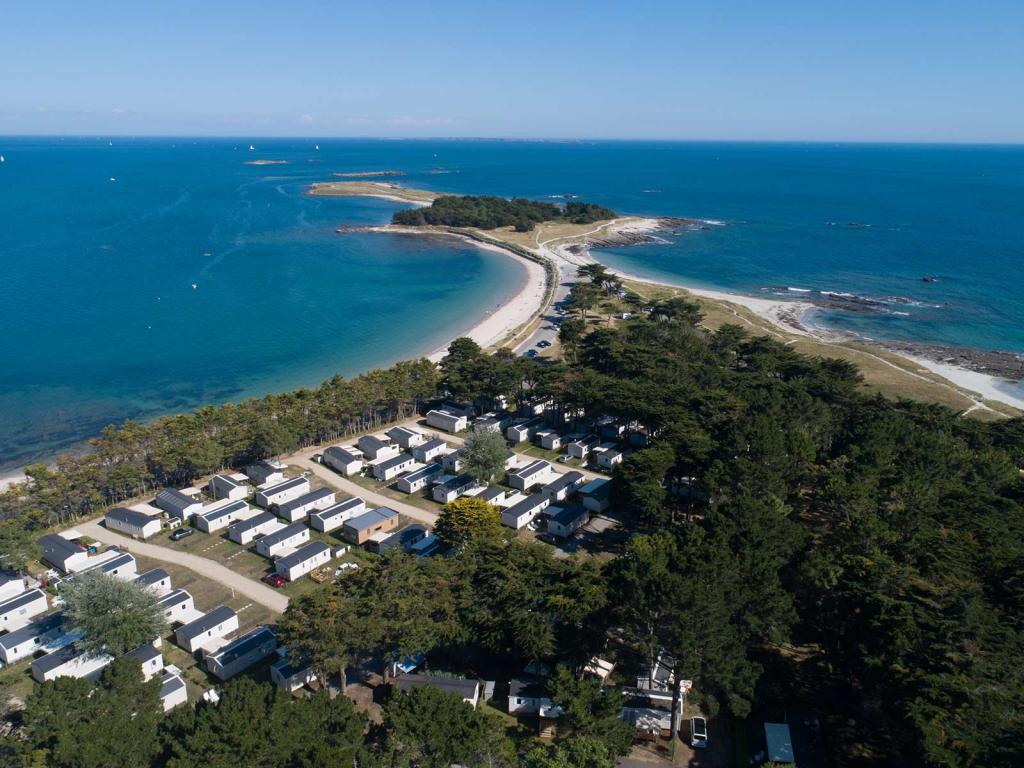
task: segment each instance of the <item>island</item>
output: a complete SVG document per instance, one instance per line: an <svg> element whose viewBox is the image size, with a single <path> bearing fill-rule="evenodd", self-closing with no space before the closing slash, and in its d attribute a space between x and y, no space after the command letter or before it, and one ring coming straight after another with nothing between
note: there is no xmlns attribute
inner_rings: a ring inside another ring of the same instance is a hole
<svg viewBox="0 0 1024 768"><path fill-rule="evenodd" d="M395 170L379 170L377 171L341 172L333 172L332 176L340 178L363 178L386 177L395 177L404 176L403 172Z"/></svg>
<svg viewBox="0 0 1024 768"><path fill-rule="evenodd" d="M284 165L289 164L287 160L258 159L254 160L244 161L243 164L256 166L277 165Z"/></svg>

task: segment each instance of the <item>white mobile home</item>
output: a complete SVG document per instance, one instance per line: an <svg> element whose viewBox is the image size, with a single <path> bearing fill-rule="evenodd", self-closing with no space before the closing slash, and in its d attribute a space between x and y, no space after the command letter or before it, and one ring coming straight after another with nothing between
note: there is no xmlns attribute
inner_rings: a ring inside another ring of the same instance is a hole
<svg viewBox="0 0 1024 768"><path fill-rule="evenodd" d="M517 530L531 522L543 511L549 506L550 502L541 494L532 494L524 498L513 505L502 510L501 519L503 525Z"/></svg>
<svg viewBox="0 0 1024 768"><path fill-rule="evenodd" d="M553 535L563 538L567 538L573 535L577 530L588 522L590 517L589 513L581 504L573 504L562 508L550 507L548 511L549 515L547 526L547 531Z"/></svg>
<svg viewBox="0 0 1024 768"><path fill-rule="evenodd" d="M506 432L506 436L509 441L516 444L526 441L531 440L538 430L543 427L543 420L536 418L520 420L507 427Z"/></svg>
<svg viewBox="0 0 1024 768"><path fill-rule="evenodd" d="M453 501L471 489L479 485L478 481L471 475L467 474L462 474L434 487L432 491L432 498L436 501L443 504Z"/></svg>
<svg viewBox="0 0 1024 768"><path fill-rule="evenodd" d="M33 655L45 644L65 635L62 614L57 613L43 617L36 621L4 634L0 638L0 660L9 665Z"/></svg>
<svg viewBox="0 0 1024 768"><path fill-rule="evenodd" d="M293 665L285 654L283 648L279 648L278 652L281 658L271 665L270 672L272 682L280 688L290 693L295 691L312 682L316 679L315 673L310 665L304 664L297 666Z"/></svg>
<svg viewBox="0 0 1024 768"><path fill-rule="evenodd" d="M34 679L41 684L60 677L69 677L91 679L97 678L103 669L113 661L113 656L106 654L88 655L72 643L34 660L31 666L31 672Z"/></svg>
<svg viewBox="0 0 1024 768"><path fill-rule="evenodd" d="M277 641L273 632L268 627L258 627L206 657L206 668L220 680L227 680L258 662L274 654L277 648Z"/></svg>
<svg viewBox="0 0 1024 768"><path fill-rule="evenodd" d="M294 581L331 561L331 550L330 546L320 541L315 541L302 546L290 554L277 560L275 564L275 572L290 581Z"/></svg>
<svg viewBox="0 0 1024 768"><path fill-rule="evenodd" d="M567 447L568 456L583 460L587 458L591 450L599 444L599 438L594 435L588 435L579 439L569 443Z"/></svg>
<svg viewBox="0 0 1024 768"><path fill-rule="evenodd" d="M282 462L275 459L267 459L253 464L246 468L245 473L256 485L274 484L283 480L285 477L284 472L287 466Z"/></svg>
<svg viewBox="0 0 1024 768"><path fill-rule="evenodd" d="M275 532L284 528L285 524L274 515L268 512L264 512L244 520L233 523L228 529L228 536L230 540L241 545L246 546L258 538Z"/></svg>
<svg viewBox="0 0 1024 768"><path fill-rule="evenodd" d="M473 425L474 431L502 433L511 420L508 414L504 414L488 413L475 420Z"/></svg>
<svg viewBox="0 0 1024 768"><path fill-rule="evenodd" d="M452 473L456 473L461 472L463 466L462 449L447 453L443 457L441 463L445 472Z"/></svg>
<svg viewBox="0 0 1024 768"><path fill-rule="evenodd" d="M177 706L187 703L187 688L183 679L179 673L170 671L172 668L165 668L161 675L161 682L160 699L164 713L168 712Z"/></svg>
<svg viewBox="0 0 1024 768"><path fill-rule="evenodd" d="M384 482L389 482L404 473L410 470L416 463L414 458L409 454L403 453L398 455L384 460L374 465L373 470L374 477L379 481Z"/></svg>
<svg viewBox="0 0 1024 768"><path fill-rule="evenodd" d="M417 470L410 472L397 480L396 487L397 489L406 493L415 493L427 487L433 479L439 476L443 471L442 465L436 463L432 463Z"/></svg>
<svg viewBox="0 0 1024 768"><path fill-rule="evenodd" d="M32 618L46 612L49 606L45 593L39 589L32 589L0 603L0 629L10 631L21 628L29 624Z"/></svg>
<svg viewBox="0 0 1024 768"><path fill-rule="evenodd" d="M255 503L267 510L274 504L281 504L306 494L310 491L310 483L306 477L297 477L283 480L272 485L261 488L255 496Z"/></svg>
<svg viewBox="0 0 1024 768"><path fill-rule="evenodd" d="M386 435L403 449L408 449L426 442L426 436L420 431L402 426L396 426L386 431Z"/></svg>
<svg viewBox="0 0 1024 768"><path fill-rule="evenodd" d="M451 433L455 433L463 431L468 427L468 420L466 416L447 409L436 409L429 411L426 415L426 423L432 427Z"/></svg>
<svg viewBox="0 0 1024 768"><path fill-rule="evenodd" d="M37 540L42 552L42 560L57 568L65 574L81 570L89 565L89 553L83 546L58 534L46 534Z"/></svg>
<svg viewBox="0 0 1024 768"><path fill-rule="evenodd" d="M348 520L364 512L366 508L364 500L358 497L353 497L311 514L309 520L310 526L314 529L326 533L338 529Z"/></svg>
<svg viewBox="0 0 1024 768"><path fill-rule="evenodd" d="M160 518L141 512L125 508L114 508L105 514L105 524L108 529L126 534L139 539L145 539L159 532L163 526Z"/></svg>
<svg viewBox="0 0 1024 768"><path fill-rule="evenodd" d="M536 714L551 716L557 716L556 708L550 696L550 692L542 679L525 676L510 680L508 703L508 712L515 715Z"/></svg>
<svg viewBox="0 0 1024 768"><path fill-rule="evenodd" d="M363 464L363 460L362 456L349 449L336 446L331 446L324 450L322 456L322 462L336 471L345 476L351 476L357 474L361 471Z"/></svg>
<svg viewBox="0 0 1024 768"><path fill-rule="evenodd" d="M451 450L446 442L438 438L433 438L417 446L412 449L412 454L415 459L422 463L426 463L434 461L444 456Z"/></svg>
<svg viewBox="0 0 1024 768"><path fill-rule="evenodd" d="M158 605L164 613L165 618L169 624L182 623L192 619L196 611L193 596L184 589L175 589L158 599Z"/></svg>
<svg viewBox="0 0 1024 768"><path fill-rule="evenodd" d="M395 678L393 684L401 691L408 692L416 688L425 686L439 689L445 693L458 695L465 702L476 708L479 701L480 691L479 681L453 677L417 674L402 674Z"/></svg>
<svg viewBox="0 0 1024 768"><path fill-rule="evenodd" d="M168 573L161 568L154 568L139 575L134 578L134 582L138 585L144 587L158 596L161 597L167 594L171 591L171 579Z"/></svg>
<svg viewBox="0 0 1024 768"><path fill-rule="evenodd" d="M473 497L494 505L499 505L506 500L506 490L500 486L493 485L485 488L476 493L469 494Z"/></svg>
<svg viewBox="0 0 1024 768"><path fill-rule="evenodd" d="M221 606L183 625L175 631L175 640L178 645L190 653L194 653L205 646L214 644L217 640L239 629L238 617L234 610L226 606Z"/></svg>
<svg viewBox="0 0 1024 768"><path fill-rule="evenodd" d="M152 643L147 643L125 654L125 656L136 660L140 663L144 680L148 681L161 672L164 667L164 662L162 654L158 648Z"/></svg>
<svg viewBox="0 0 1024 768"><path fill-rule="evenodd" d="M525 491L536 485L543 485L553 480L557 474L549 462L542 460L536 460L517 470L508 473L508 484L515 489Z"/></svg>
<svg viewBox="0 0 1024 768"><path fill-rule="evenodd" d="M592 459L599 468L606 470L612 469L623 461L623 452L613 443L605 443L592 449Z"/></svg>
<svg viewBox="0 0 1024 768"><path fill-rule="evenodd" d="M261 538L257 541L256 548L259 554L269 558L286 550L293 549L309 541L310 535L310 530L304 523L294 523Z"/></svg>
<svg viewBox="0 0 1024 768"><path fill-rule="evenodd" d="M208 483L208 491L216 500L225 499L234 501L246 499L250 491L249 485L241 482L230 476L226 475L214 475Z"/></svg>
<svg viewBox="0 0 1024 768"><path fill-rule="evenodd" d="M312 512L328 508L336 502L336 495L334 491L328 488L320 488L283 503L271 505L270 511L289 522L296 522L305 519Z"/></svg>
<svg viewBox="0 0 1024 768"><path fill-rule="evenodd" d="M365 435L360 437L357 443L359 449L369 461L374 461L391 458L395 456L400 452L400 448L396 445L391 444L389 440L372 435Z"/></svg>
<svg viewBox="0 0 1024 768"><path fill-rule="evenodd" d="M610 481L603 479L596 479L579 488L579 493L583 500L584 507L593 513L599 514L610 508L610 494L611 486Z"/></svg>
<svg viewBox="0 0 1024 768"><path fill-rule="evenodd" d="M195 517L196 527L205 532L211 533L224 529L239 521L248 519L258 514L258 510L251 507L244 501L230 501L226 500L208 506L203 513Z"/></svg>
<svg viewBox="0 0 1024 768"><path fill-rule="evenodd" d="M114 556L103 561L96 565L78 572L87 573L93 571L98 571L104 574L124 580L134 580L137 576L137 564L134 556L127 552L122 552L118 549L113 548L107 552L117 552Z"/></svg>
<svg viewBox="0 0 1024 768"><path fill-rule="evenodd" d="M561 434L557 431L553 429L541 429L535 433L534 438L539 445L544 449L556 451L562 447L563 439Z"/></svg>
<svg viewBox="0 0 1024 768"><path fill-rule="evenodd" d="M581 472L573 470L558 476L542 488L541 492L548 498L551 503L556 503L564 501L571 497L584 482L584 476Z"/></svg>
<svg viewBox="0 0 1024 768"><path fill-rule="evenodd" d="M26 589L24 580L19 576L15 576L10 578L0 577L0 601L7 600L23 593Z"/></svg>
<svg viewBox="0 0 1024 768"><path fill-rule="evenodd" d="M173 488L166 488L157 493L155 499L155 506L165 512L169 518L185 521L202 510L203 503Z"/></svg>

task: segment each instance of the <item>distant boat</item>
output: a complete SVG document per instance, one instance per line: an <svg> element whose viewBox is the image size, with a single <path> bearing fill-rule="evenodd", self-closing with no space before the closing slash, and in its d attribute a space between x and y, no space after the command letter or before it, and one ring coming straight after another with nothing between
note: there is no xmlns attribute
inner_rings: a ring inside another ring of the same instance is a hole
<svg viewBox="0 0 1024 768"><path fill-rule="evenodd" d="M315 150L319 151L320 148L318 144L315 145Z"/></svg>
<svg viewBox="0 0 1024 768"><path fill-rule="evenodd" d="M248 148L248 151L252 152L256 150L255 149L253 145L251 143Z"/></svg>
<svg viewBox="0 0 1024 768"><path fill-rule="evenodd" d="M192 283L191 286L193 290L196 290L198 286L197 287L197 283Z"/></svg>
<svg viewBox="0 0 1024 768"><path fill-rule="evenodd" d="M108 141L108 146L113 146L112 141Z"/></svg>
<svg viewBox="0 0 1024 768"><path fill-rule="evenodd" d="M3 155L0 155L0 163L4 163L5 161L5 159Z"/></svg>
<svg viewBox="0 0 1024 768"><path fill-rule="evenodd" d="M110 177L109 180L111 182L116 182L116 178L114 177Z"/></svg>

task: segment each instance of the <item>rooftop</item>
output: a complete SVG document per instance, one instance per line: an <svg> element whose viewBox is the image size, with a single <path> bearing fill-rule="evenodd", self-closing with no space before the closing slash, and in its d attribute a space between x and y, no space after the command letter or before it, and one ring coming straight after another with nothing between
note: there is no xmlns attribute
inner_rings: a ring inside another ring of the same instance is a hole
<svg viewBox="0 0 1024 768"><path fill-rule="evenodd" d="M262 489L262 493L267 494L272 494L295 487L298 487L309 483L305 477L297 477L295 478L287 478L277 483Z"/></svg>
<svg viewBox="0 0 1024 768"><path fill-rule="evenodd" d="M465 699L471 699L475 697L478 689L478 682L474 680L468 680L463 678L410 674L404 674L395 678L394 682L400 690L406 692L421 686L429 686L437 688L447 693L454 693Z"/></svg>
<svg viewBox="0 0 1024 768"><path fill-rule="evenodd" d="M398 516L397 512L386 507L379 507L368 511L346 522L345 526L354 530L362 530L373 526L385 520Z"/></svg>
<svg viewBox="0 0 1024 768"><path fill-rule="evenodd" d="M181 627L176 631L187 638L194 638L228 620L236 615L235 611L227 606L220 606Z"/></svg>
<svg viewBox="0 0 1024 768"><path fill-rule="evenodd" d="M275 635L269 628L260 626L254 629L209 656L222 666L226 667L253 649L270 640L275 639Z"/></svg>
<svg viewBox="0 0 1024 768"><path fill-rule="evenodd" d="M271 546L285 541L310 529L303 522L297 522L283 528L264 537L260 543L266 546Z"/></svg>
<svg viewBox="0 0 1024 768"><path fill-rule="evenodd" d="M145 513L123 507L119 507L111 510L106 513L106 519L112 519L132 526L141 527L152 521L158 519Z"/></svg>
<svg viewBox="0 0 1024 768"><path fill-rule="evenodd" d="M56 629L62 624L63 616L59 612L49 615L18 629L6 633L0 636L0 647L7 649L12 649L21 643Z"/></svg>
<svg viewBox="0 0 1024 768"><path fill-rule="evenodd" d="M290 568L298 565L331 549L326 543L321 541L314 541L304 545L292 553L279 559L276 564L284 568Z"/></svg>
<svg viewBox="0 0 1024 768"><path fill-rule="evenodd" d="M327 497L335 495L335 491L325 487L310 492L291 500L277 505L278 510L284 512L288 512Z"/></svg>

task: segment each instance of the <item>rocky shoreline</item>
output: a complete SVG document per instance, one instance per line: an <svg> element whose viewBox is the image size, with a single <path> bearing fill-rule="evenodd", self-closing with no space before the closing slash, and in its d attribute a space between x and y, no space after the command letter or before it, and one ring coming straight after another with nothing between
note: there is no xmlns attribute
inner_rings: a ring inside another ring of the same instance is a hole
<svg viewBox="0 0 1024 768"><path fill-rule="evenodd" d="M564 251L575 256L587 256L589 250L638 244L664 242L654 232L669 230L677 230L683 228L699 228L702 223L696 220L676 217L655 217L649 220L654 223L649 227L642 229L621 228L609 233L598 236L585 235L580 242L573 242L561 247Z"/></svg>
<svg viewBox="0 0 1024 768"><path fill-rule="evenodd" d="M935 362L954 366L978 373L1014 381L1024 380L1024 356L1009 352L992 350L988 351L962 347L887 340L878 340L873 342L895 353L926 359Z"/></svg>

